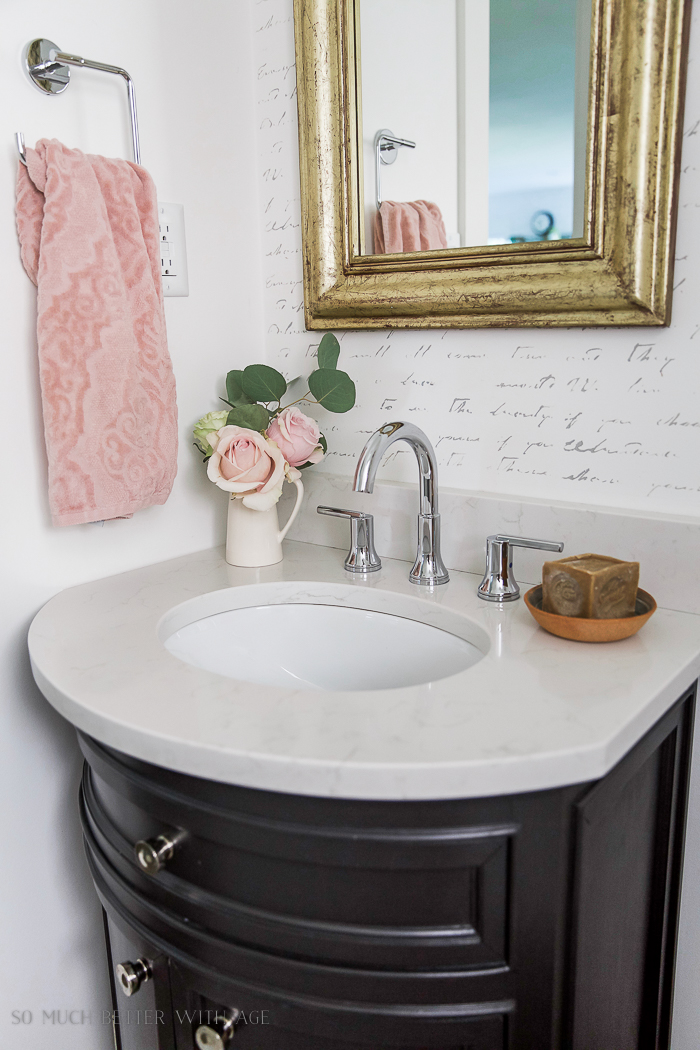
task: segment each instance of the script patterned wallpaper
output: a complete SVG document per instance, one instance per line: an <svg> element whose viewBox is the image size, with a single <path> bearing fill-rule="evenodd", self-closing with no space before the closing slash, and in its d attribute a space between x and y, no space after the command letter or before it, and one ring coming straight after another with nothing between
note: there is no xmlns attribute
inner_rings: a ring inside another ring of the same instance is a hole
<svg viewBox="0 0 700 1050"><path fill-rule="evenodd" d="M684 138L672 325L668 328L341 332L341 361L357 382L358 404L346 417L316 412L332 449L319 469L350 475L367 434L386 421L407 418L426 430L438 452L441 484L465 490L601 505L669 515L700 516L700 71L694 59L700 16L696 8L693 19ZM308 333L304 328L299 199L296 94L292 0L255 0L254 8L262 227L264 232L266 358L289 378L311 371L320 333ZM412 480L416 471L412 453L392 450L379 475L385 479Z"/></svg>

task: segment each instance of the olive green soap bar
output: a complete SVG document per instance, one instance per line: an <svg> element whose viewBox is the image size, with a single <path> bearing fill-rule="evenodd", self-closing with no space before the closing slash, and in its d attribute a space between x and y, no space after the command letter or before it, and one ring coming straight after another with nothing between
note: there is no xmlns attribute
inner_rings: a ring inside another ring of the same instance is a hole
<svg viewBox="0 0 700 1050"><path fill-rule="evenodd" d="M561 615L585 618L606 619L630 616L635 612L639 575L639 563L624 561L610 557L592 554L583 555L543 563L542 606L544 611Z"/></svg>

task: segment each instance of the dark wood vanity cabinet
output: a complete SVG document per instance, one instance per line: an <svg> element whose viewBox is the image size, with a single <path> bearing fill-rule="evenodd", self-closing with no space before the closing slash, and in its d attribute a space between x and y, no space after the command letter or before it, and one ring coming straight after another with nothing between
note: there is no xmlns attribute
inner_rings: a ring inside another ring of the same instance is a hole
<svg viewBox="0 0 700 1050"><path fill-rule="evenodd" d="M323 799L241 788L172 772L126 756L80 736L86 761L81 793L81 809L89 864L105 911L112 975L120 962L143 960L151 975L129 998L112 977L120 1050L178 1050L224 1045L218 1036L197 1029L221 1017L238 1018L230 1045L245 1050L655 1050L668 1047L679 890L694 691L683 697L601 781L502 797L414 802ZM133 849L137 840L182 835L163 869L151 876L140 868Z"/></svg>

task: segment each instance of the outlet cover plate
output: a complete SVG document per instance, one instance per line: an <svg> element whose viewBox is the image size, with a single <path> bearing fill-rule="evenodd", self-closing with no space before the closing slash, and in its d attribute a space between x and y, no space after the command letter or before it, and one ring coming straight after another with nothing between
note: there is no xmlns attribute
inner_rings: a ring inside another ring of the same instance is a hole
<svg viewBox="0 0 700 1050"><path fill-rule="evenodd" d="M158 206L161 258L161 270L164 296L189 296L189 290L183 205L158 201Z"/></svg>

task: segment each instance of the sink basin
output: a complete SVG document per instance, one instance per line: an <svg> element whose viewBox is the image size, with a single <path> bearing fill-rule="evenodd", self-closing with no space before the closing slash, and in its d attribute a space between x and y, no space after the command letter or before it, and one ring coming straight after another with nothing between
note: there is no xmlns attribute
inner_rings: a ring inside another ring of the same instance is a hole
<svg viewBox="0 0 700 1050"><path fill-rule="evenodd" d="M168 634L167 623L159 633L168 651L188 664L229 677L263 685L334 691L390 689L428 683L460 673L479 661L485 653L470 641L440 627L403 615L344 605L297 602L266 604L231 609L195 619ZM406 610L413 612L411 599L406 599ZM443 610L429 611L439 619ZM452 615L449 620L462 620Z"/></svg>

